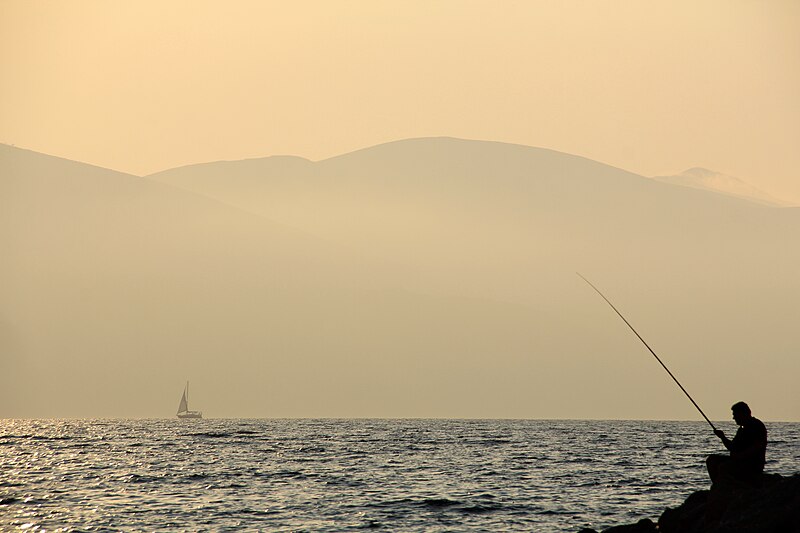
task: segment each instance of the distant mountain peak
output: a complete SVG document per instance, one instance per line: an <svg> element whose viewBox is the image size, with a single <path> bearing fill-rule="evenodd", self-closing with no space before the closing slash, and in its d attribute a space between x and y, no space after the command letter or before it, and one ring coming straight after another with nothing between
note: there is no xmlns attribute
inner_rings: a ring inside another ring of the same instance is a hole
<svg viewBox="0 0 800 533"><path fill-rule="evenodd" d="M661 182L719 193L771 206L787 206L791 204L774 197L739 178L701 167L693 167L677 175L665 176L655 176L654 179Z"/></svg>

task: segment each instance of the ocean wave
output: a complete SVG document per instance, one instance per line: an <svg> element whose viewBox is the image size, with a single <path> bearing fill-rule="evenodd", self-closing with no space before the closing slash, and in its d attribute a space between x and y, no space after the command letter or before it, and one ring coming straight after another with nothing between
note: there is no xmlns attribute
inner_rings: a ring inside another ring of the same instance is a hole
<svg viewBox="0 0 800 533"><path fill-rule="evenodd" d="M671 448L663 453L664 426L661 422L477 421L438 420L334 421L317 420L205 421L200 424L176 426L168 421L0 421L0 443L0 531L16 529L22 512L34 512L39 529L139 531L184 530L348 531L362 528L417 532L437 530L468 531L578 531L581 527L627 523L631 512L650 517L681 500L689 492L709 487L703 455L712 450L705 425L688 423L668 424ZM787 443L800 441L800 424L781 426L783 444L769 445L767 469L773 472L796 471L797 449ZM608 439L601 445L602 436L621 436L635 430L638 440ZM576 439L575 434L593 435L597 438Z"/></svg>
<svg viewBox="0 0 800 533"><path fill-rule="evenodd" d="M421 508L436 511L443 511L470 514L480 514L493 512L501 510L510 510L499 503L490 501L489 502L458 500L443 497L433 498L406 498L376 502L372 502L366 505L367 507L380 508L393 508L402 509ZM481 496L474 499L491 499L491 496Z"/></svg>
<svg viewBox="0 0 800 533"><path fill-rule="evenodd" d="M156 476L136 474L129 474L125 476L124 475L121 481L124 483L154 483L163 481L163 476Z"/></svg>
<svg viewBox="0 0 800 533"><path fill-rule="evenodd" d="M237 434L233 432L226 432L204 431L206 432L187 433L186 436L198 437L205 438L228 438Z"/></svg>

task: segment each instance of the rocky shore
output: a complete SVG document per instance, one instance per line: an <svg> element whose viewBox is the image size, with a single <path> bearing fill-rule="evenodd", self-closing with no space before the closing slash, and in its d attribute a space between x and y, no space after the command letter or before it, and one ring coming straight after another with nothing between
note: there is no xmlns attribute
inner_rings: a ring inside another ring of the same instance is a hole
<svg viewBox="0 0 800 533"><path fill-rule="evenodd" d="M635 524L617 526L604 530L603 533L741 533L749 532L800 533L800 474L785 477L778 474L765 474L759 486L755 487L741 484L713 484L710 490L694 492L679 507L666 509L656 522L646 518ZM591 529L584 529L579 533L598 533Z"/></svg>

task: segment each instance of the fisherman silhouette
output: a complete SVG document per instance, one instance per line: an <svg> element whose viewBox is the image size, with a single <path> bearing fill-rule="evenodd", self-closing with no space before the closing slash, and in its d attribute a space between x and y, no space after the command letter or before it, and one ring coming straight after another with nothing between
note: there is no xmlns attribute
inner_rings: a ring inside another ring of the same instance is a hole
<svg viewBox="0 0 800 533"><path fill-rule="evenodd" d="M749 406L744 402L738 402L731 407L733 418L739 426L735 436L732 440L727 438L721 430L714 430L715 434L730 452L729 456L715 454L708 456L706 461L707 467L712 483L727 482L734 480L751 484L758 484L764 468L767 443L767 431L763 423L752 415Z"/></svg>

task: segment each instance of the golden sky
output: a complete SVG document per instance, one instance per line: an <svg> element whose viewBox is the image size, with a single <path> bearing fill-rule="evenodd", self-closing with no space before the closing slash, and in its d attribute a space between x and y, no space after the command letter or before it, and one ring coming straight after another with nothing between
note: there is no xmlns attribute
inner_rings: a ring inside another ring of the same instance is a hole
<svg viewBox="0 0 800 533"><path fill-rule="evenodd" d="M514 142L577 154L646 175L673 174L697 165L740 177L777 197L800 205L800 3L793 1L643 1L490 2L486 1L154 2L87 1L51 2L1 0L0 5L0 142L142 175L193 162L287 154L319 159L383 142L409 137L446 136Z"/></svg>

